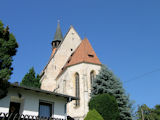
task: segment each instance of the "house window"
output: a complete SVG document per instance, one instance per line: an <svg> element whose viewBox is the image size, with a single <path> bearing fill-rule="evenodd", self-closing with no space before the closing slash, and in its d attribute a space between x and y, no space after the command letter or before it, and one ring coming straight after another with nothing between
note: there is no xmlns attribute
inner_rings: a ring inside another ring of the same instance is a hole
<svg viewBox="0 0 160 120"><path fill-rule="evenodd" d="M75 84L76 82L75 87L75 94L77 98L80 98L80 92L79 79L79 74L77 72L75 75ZM80 100L76 100L76 101L75 105L78 106L80 105Z"/></svg>
<svg viewBox="0 0 160 120"><path fill-rule="evenodd" d="M40 100L39 105L39 116L42 117L51 117L53 112L52 109L52 104L51 103L41 102Z"/></svg>
<svg viewBox="0 0 160 120"><path fill-rule="evenodd" d="M67 105L68 104L65 104L64 108L64 112L66 115Z"/></svg>
<svg viewBox="0 0 160 120"><path fill-rule="evenodd" d="M90 73L90 77L91 87L93 83L93 81L95 77L94 71L91 71Z"/></svg>

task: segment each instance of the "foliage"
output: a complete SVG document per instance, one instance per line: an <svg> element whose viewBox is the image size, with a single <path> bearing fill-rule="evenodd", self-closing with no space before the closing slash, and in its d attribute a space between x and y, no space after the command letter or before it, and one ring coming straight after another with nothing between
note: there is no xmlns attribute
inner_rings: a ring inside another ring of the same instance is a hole
<svg viewBox="0 0 160 120"><path fill-rule="evenodd" d="M153 120L151 113L153 111L145 104L141 106L138 108L137 114L138 120L142 120L142 110L143 112L143 116L145 120Z"/></svg>
<svg viewBox="0 0 160 120"><path fill-rule="evenodd" d="M21 85L29 87L40 88L41 84L40 81L40 77L37 73L37 76L35 75L35 71L33 67L29 70L29 71L24 77L20 84Z"/></svg>
<svg viewBox="0 0 160 120"><path fill-rule="evenodd" d="M89 111L87 115L84 120L104 120L100 114L94 109L93 110L89 110Z"/></svg>
<svg viewBox="0 0 160 120"><path fill-rule="evenodd" d="M137 117L138 119L136 120L143 120L144 117L144 120L160 120L160 105L156 105L154 108L150 108L145 104L141 105L138 109L137 113Z"/></svg>
<svg viewBox="0 0 160 120"><path fill-rule="evenodd" d="M153 115L155 120L160 120L160 105L156 105L152 110L153 111Z"/></svg>
<svg viewBox="0 0 160 120"><path fill-rule="evenodd" d="M18 45L15 38L13 34L9 32L9 27L4 28L3 24L0 20L0 98L2 98L6 96L7 92L7 88L9 87L9 83L8 80L9 80L13 70L12 64L13 60L13 56L16 55L17 50L18 46Z"/></svg>
<svg viewBox="0 0 160 120"><path fill-rule="evenodd" d="M132 120L131 114L131 110L130 106L131 107L129 102L129 98L126 94L124 88L123 90L122 84L119 79L116 78L116 77L106 66L102 65L101 70L100 69L99 73L94 80L92 86L92 91L91 95L92 97L99 94L107 93L114 96L116 99L118 106L118 107L120 114L120 119L123 120Z"/></svg>
<svg viewBox="0 0 160 120"><path fill-rule="evenodd" d="M114 96L112 96L108 94L99 94L101 95L97 95L93 97L92 97L89 103L89 108L90 110L95 109L97 110L104 119L105 120L119 120L119 112L117 103Z"/></svg>
<svg viewBox="0 0 160 120"><path fill-rule="evenodd" d="M129 107L131 112L132 120L136 120L137 116L136 118L136 114L135 110L137 106L135 105L135 101L131 100L133 101L130 100L129 102L129 106L127 107Z"/></svg>

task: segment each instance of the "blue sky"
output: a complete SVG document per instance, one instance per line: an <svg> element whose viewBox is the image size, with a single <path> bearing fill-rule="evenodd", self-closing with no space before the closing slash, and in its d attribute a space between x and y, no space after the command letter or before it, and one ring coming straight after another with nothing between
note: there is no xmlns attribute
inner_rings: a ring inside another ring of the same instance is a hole
<svg viewBox="0 0 160 120"><path fill-rule="evenodd" d="M160 0L78 0L25 0L2 0L0 6L0 19L5 25L9 25L11 31L15 36L19 45L18 51L13 63L14 71L10 81L13 82L18 81L20 82L24 76L33 65L37 73L40 73L48 61L51 53L51 44L57 25L57 21L59 18L63 36L72 24L73 25L81 37L82 39L86 36L89 40L97 54L101 62L106 65L120 78L127 93L130 94L130 98L136 102L136 104L146 104L152 108L155 104L159 104L160 98L159 91L160 93L160 53L159 55L160 47Z"/></svg>

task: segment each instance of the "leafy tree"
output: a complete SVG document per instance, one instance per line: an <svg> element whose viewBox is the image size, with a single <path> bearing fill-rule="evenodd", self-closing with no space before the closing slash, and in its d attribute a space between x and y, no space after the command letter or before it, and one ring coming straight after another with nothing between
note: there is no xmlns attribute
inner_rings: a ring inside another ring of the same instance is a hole
<svg viewBox="0 0 160 120"><path fill-rule="evenodd" d="M138 119L136 120L142 120L144 117L144 120L154 120L152 114L152 110L145 104L143 105L138 108L137 115Z"/></svg>
<svg viewBox="0 0 160 120"><path fill-rule="evenodd" d="M137 114L137 120L143 120L144 117L144 120L160 120L160 105L156 105L154 108L150 108L145 104L141 105L138 109Z"/></svg>
<svg viewBox="0 0 160 120"><path fill-rule="evenodd" d="M104 120L100 114L94 109L93 110L89 110L89 111L87 115L84 120Z"/></svg>
<svg viewBox="0 0 160 120"><path fill-rule="evenodd" d="M97 95L93 97L92 97L89 103L89 108L90 110L94 109L97 110L104 119L105 120L119 120L119 112L117 103L115 97L108 94L99 94L101 95Z"/></svg>
<svg viewBox="0 0 160 120"><path fill-rule="evenodd" d="M12 64L13 60L13 56L16 55L17 50L18 46L18 45L15 38L13 34L9 32L9 28L8 25L5 29L3 24L0 20L0 98L2 98L6 96L7 92L7 88L9 87L9 83L8 80L9 80L13 70Z"/></svg>
<svg viewBox="0 0 160 120"><path fill-rule="evenodd" d="M35 71L33 67L29 70L29 71L24 77L20 84L21 85L29 87L40 88L41 84L40 81L40 77L37 73L37 76L35 75Z"/></svg>
<svg viewBox="0 0 160 120"><path fill-rule="evenodd" d="M107 93L114 96L116 99L118 106L118 107L120 114L120 119L123 120L132 120L131 111L130 107L129 98L126 94L124 88L123 90L122 84L118 78L117 80L117 78L113 73L113 72L109 70L106 66L102 65L101 69L93 82L92 87L92 91L91 95L92 97L99 94Z"/></svg>
<svg viewBox="0 0 160 120"><path fill-rule="evenodd" d="M153 116L155 120L160 120L160 105L156 105L154 108L153 110L152 108L153 114Z"/></svg>

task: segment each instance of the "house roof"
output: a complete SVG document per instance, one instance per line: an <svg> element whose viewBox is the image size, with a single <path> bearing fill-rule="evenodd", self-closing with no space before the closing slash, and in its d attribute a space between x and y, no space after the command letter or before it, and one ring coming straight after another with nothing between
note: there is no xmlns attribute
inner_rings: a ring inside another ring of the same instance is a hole
<svg viewBox="0 0 160 120"><path fill-rule="evenodd" d="M41 93L52 95L66 98L69 100L69 99L72 100L78 100L79 98L72 96L67 95L59 93L48 91L37 88L30 87L22 86L15 84L11 84L11 87L14 88L18 88L26 90L28 90Z"/></svg>
<svg viewBox="0 0 160 120"><path fill-rule="evenodd" d="M78 47L75 51L70 57L67 62L64 66L63 68L57 77L57 78L64 72L67 67L81 63L89 63L94 64L101 65L101 63L96 54L89 41L87 38L85 38Z"/></svg>
<svg viewBox="0 0 160 120"><path fill-rule="evenodd" d="M81 43L79 46L71 56L66 65L64 66L66 67L80 63L84 62L88 63L99 64L101 65L101 63L92 47L87 38L85 38Z"/></svg>

